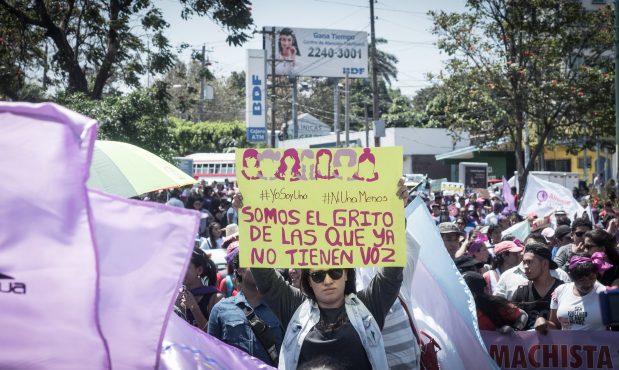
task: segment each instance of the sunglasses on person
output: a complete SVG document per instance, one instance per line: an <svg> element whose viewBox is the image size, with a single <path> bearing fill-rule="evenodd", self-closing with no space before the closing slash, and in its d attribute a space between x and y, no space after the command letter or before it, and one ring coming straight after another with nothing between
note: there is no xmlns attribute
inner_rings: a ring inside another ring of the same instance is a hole
<svg viewBox="0 0 619 370"><path fill-rule="evenodd" d="M313 282L317 284L323 283L325 279L327 274L328 274L331 279L334 280L338 280L343 277L344 269L331 269L327 270L322 270L318 271L310 272L310 276Z"/></svg>
<svg viewBox="0 0 619 370"><path fill-rule="evenodd" d="M582 231L578 232L574 232L575 236L581 238L579 237L583 237L586 232L585 231Z"/></svg>

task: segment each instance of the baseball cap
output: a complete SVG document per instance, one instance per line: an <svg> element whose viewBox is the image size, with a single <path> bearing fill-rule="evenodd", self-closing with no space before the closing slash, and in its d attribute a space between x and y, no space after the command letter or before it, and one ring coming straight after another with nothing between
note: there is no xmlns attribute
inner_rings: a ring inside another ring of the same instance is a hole
<svg viewBox="0 0 619 370"><path fill-rule="evenodd" d="M557 263L552 260L551 251L547 248L539 243L534 243L526 246L525 253L532 253L539 257L543 259L547 259L549 262L549 268L552 270L557 269L558 267Z"/></svg>
<svg viewBox="0 0 619 370"><path fill-rule="evenodd" d="M550 242L555 235L555 230L551 227L545 227L541 233L541 234L546 240L547 243L551 243Z"/></svg>
<svg viewBox="0 0 619 370"><path fill-rule="evenodd" d="M449 234L453 233L462 234L462 233L458 227L458 226L451 222L443 222L438 225L439 227L440 234Z"/></svg>
<svg viewBox="0 0 619 370"><path fill-rule="evenodd" d="M475 268L479 268L483 267L484 263L482 262L477 261L476 259L471 256L467 255L463 255L455 259L454 262L456 266L461 272L464 271Z"/></svg>
<svg viewBox="0 0 619 370"><path fill-rule="evenodd" d="M556 238L560 239L571 233L571 230L569 226L565 225L561 225L557 227L554 234Z"/></svg>
<svg viewBox="0 0 619 370"><path fill-rule="evenodd" d="M496 244L494 248L495 255L498 255L502 253L509 252L513 252L517 253L521 252L524 248L522 246L518 246L517 244L512 241L503 241L501 242Z"/></svg>

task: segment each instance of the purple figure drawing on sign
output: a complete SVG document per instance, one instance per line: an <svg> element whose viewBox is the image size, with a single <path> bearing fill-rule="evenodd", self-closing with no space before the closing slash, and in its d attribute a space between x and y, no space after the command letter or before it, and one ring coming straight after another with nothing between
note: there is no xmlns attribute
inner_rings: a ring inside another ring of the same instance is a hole
<svg viewBox="0 0 619 370"><path fill-rule="evenodd" d="M359 158L358 166L357 171L353 176L354 179L369 182L373 182L379 179L379 176L375 169L376 165L375 161L375 156L371 152L370 148L364 148L363 152Z"/></svg>
<svg viewBox="0 0 619 370"><path fill-rule="evenodd" d="M262 178L262 173L260 169L260 163L258 157L258 151L255 149L247 149L243 154L243 168L241 172L244 177L249 180L253 180Z"/></svg>
<svg viewBox="0 0 619 370"><path fill-rule="evenodd" d="M290 181L296 181L300 180L301 175L300 171L301 163L296 149L287 149L284 153L280 161L280 165L275 173L275 177L281 180L286 180L288 175ZM290 165L290 174L287 174L288 168Z"/></svg>
<svg viewBox="0 0 619 370"><path fill-rule="evenodd" d="M315 179L331 179L335 177L332 173L331 169L332 161L332 154L330 150L326 149L320 149L316 154Z"/></svg>

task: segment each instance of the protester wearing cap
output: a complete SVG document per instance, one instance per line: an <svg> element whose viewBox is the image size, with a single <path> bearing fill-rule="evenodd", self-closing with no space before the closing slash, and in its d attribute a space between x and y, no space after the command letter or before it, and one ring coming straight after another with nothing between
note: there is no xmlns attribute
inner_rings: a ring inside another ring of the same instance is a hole
<svg viewBox="0 0 619 370"><path fill-rule="evenodd" d="M567 225L559 225L554 231L554 235L552 239L551 246L552 244L551 253L553 260L554 260L560 248L572 242L571 235L571 228Z"/></svg>
<svg viewBox="0 0 619 370"><path fill-rule="evenodd" d="M454 262L456 266L460 273L464 273L468 271L471 272L475 272L479 273L482 268L483 268L484 264L478 261L470 255L464 255L459 257L455 258Z"/></svg>
<svg viewBox="0 0 619 370"><path fill-rule="evenodd" d="M230 249L226 259L232 261L233 271L239 291L238 295L225 298L215 305L211 312L208 327L208 333L226 343L236 347L272 366L278 366L278 355L284 338L284 328L275 313L263 302L263 298L257 288L255 279L250 269L239 267L238 244L234 243ZM260 338L249 323L247 312L252 312L266 327ZM265 341L270 344L266 349Z"/></svg>
<svg viewBox="0 0 619 370"><path fill-rule="evenodd" d="M523 247L518 245L512 241L505 240L495 245L494 250L495 255L492 262L491 269L483 274L487 287L487 294L495 294L500 276L505 271L516 266L521 262Z"/></svg>
<svg viewBox="0 0 619 370"><path fill-rule="evenodd" d="M544 332L547 330L550 310L550 302L552 294L557 287L565 282L552 276L550 271L555 270L558 266L551 258L551 252L547 247L539 243L531 243L525 247L522 264L524 268L524 272L528 280L526 284L519 286L514 293L510 301L522 309L528 314L529 318L527 329L535 329Z"/></svg>
<svg viewBox="0 0 619 370"><path fill-rule="evenodd" d="M578 253L580 248L584 245L584 237L587 232L592 230L592 222L587 218L577 218L572 222L571 229L571 233L572 243L563 245L557 252L553 260L554 260L561 269L567 270L570 258L574 254Z"/></svg>
<svg viewBox="0 0 619 370"><path fill-rule="evenodd" d="M460 238L463 234L458 227L458 226L451 222L445 222L439 224L439 231L442 239L449 255L454 259L457 252L460 246Z"/></svg>
<svg viewBox="0 0 619 370"><path fill-rule="evenodd" d="M504 297L509 300L510 300L518 287L523 284L527 284L528 280L524 270L523 262L518 264L518 265L507 270L502 273L497 284L495 294ZM561 269L550 269L550 275L565 282L571 281L567 273ZM545 247L546 246L533 240L528 240L525 248L530 244L540 244ZM550 250L546 248L549 254Z"/></svg>
<svg viewBox="0 0 619 370"><path fill-rule="evenodd" d="M566 212L562 207L559 207L554 213L556 221L557 226L564 225L568 226L568 228L571 224L571 221Z"/></svg>

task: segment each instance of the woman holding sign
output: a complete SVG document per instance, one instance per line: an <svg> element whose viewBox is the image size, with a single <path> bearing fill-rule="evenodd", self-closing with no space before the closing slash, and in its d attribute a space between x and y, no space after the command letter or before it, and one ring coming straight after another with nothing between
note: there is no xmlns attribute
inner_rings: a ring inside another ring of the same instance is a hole
<svg viewBox="0 0 619 370"><path fill-rule="evenodd" d="M342 368L367 369L387 369L388 365L381 332L387 312L396 299L403 279L403 267L385 267L374 277L366 288L358 292L355 288L355 268L305 269L301 271L301 290L290 286L274 269L264 268L252 268L251 270L264 300L279 318L286 330L279 359L279 369L294 369L313 360L319 359L335 364ZM397 196L406 203L408 193L403 180L399 180ZM242 199L239 195L237 205Z"/></svg>

